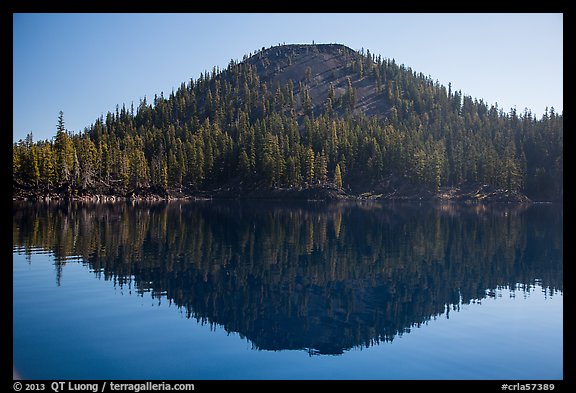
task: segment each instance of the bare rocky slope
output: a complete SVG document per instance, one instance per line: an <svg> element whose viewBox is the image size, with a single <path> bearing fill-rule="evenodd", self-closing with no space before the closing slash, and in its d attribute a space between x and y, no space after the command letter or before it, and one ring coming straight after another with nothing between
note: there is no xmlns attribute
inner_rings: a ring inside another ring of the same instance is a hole
<svg viewBox="0 0 576 393"><path fill-rule="evenodd" d="M261 81L266 82L271 86L283 86L292 79L296 90L294 95L299 97L298 108L302 114L302 93L298 88L299 80L308 86L315 114L323 113L326 100L328 95L331 82L335 92L335 99L347 92L349 78L356 95L356 105L352 114L362 114L381 117L388 113L389 107L383 95L377 93L377 81L373 74L367 74L361 78L355 68L361 66L353 61L357 52L341 44L296 44L274 47L264 50L249 58L247 62L255 66Z"/></svg>

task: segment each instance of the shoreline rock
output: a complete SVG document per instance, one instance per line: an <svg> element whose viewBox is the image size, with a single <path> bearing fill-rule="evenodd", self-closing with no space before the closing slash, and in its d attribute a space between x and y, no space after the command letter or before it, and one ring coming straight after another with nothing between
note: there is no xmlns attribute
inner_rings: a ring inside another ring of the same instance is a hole
<svg viewBox="0 0 576 393"><path fill-rule="evenodd" d="M173 201L178 200L249 199L326 201L337 200L363 200L418 201L474 203L534 203L528 197L518 192L502 189L480 184L470 184L459 187L442 187L436 192L412 188L404 188L400 190L383 190L354 193L338 190L334 185L325 184L302 187L256 187L252 189L244 189L240 187L222 187L212 190L173 190L141 189L133 190L126 194L104 194L85 190L78 194L70 194L65 191L54 191L44 192L35 188L15 187L13 191L13 200L24 200L48 202L55 201L75 201L97 203Z"/></svg>

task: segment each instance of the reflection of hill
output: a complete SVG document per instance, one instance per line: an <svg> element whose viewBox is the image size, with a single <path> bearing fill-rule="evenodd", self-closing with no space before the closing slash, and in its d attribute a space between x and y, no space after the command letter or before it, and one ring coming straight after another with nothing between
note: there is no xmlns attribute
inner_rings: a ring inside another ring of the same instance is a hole
<svg viewBox="0 0 576 393"><path fill-rule="evenodd" d="M308 349L312 352L336 354L356 346L367 346L379 341L388 340L460 304L485 297L486 290L501 286L534 285L536 280L551 291L562 290L562 214L560 209L545 205L518 211L506 206L485 208L444 205L440 207L384 204L274 204L237 202L175 203L147 205L14 205L13 234L15 247L42 247L54 252L59 273L66 262L66 256L81 255L96 275L135 287L138 292L151 291L154 297L165 297L183 309L188 316L205 322L223 325L226 330L238 332L260 349Z"/></svg>

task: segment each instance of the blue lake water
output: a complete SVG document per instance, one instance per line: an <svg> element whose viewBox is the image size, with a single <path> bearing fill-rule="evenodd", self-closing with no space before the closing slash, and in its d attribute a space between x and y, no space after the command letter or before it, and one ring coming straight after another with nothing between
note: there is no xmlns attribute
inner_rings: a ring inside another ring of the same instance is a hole
<svg viewBox="0 0 576 393"><path fill-rule="evenodd" d="M377 203L212 202L197 202L89 204L55 204L13 203L13 360L15 369L26 379L432 379L563 379L563 215L561 205L499 205L483 206Z"/></svg>

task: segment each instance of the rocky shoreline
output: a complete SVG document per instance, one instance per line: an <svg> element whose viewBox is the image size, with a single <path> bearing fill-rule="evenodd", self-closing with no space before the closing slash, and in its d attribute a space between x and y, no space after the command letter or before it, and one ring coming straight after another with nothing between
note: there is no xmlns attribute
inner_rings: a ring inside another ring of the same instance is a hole
<svg viewBox="0 0 576 393"><path fill-rule="evenodd" d="M127 193L119 193L112 190L92 189L72 193L67 189L59 189L47 190L35 187L14 184L13 191L13 200L49 201L79 201L101 203L144 201L199 200L226 199L315 200L321 201L338 200L382 200L405 201L436 201L474 203L532 203L530 199L519 192L495 188L488 185L476 184L469 184L458 187L443 187L435 192L429 190L406 187L395 189L376 189L357 193L337 189L333 184L316 185L304 187L258 187L247 189L236 186L225 187L209 190L187 190L179 189L175 190L155 189L148 188L132 190Z"/></svg>

